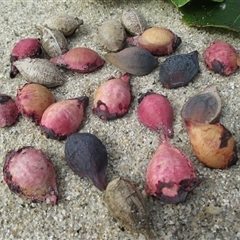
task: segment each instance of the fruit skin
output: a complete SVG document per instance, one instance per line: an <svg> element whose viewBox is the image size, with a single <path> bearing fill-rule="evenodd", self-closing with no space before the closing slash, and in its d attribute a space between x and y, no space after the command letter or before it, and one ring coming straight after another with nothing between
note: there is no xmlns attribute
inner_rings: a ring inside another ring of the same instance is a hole
<svg viewBox="0 0 240 240"><path fill-rule="evenodd" d="M220 41L213 41L210 46L204 51L203 56L205 63L208 69L217 73L224 76L227 76L233 73L237 70L240 65L240 59L238 53L231 45L226 42Z"/></svg>
<svg viewBox="0 0 240 240"><path fill-rule="evenodd" d="M18 108L19 112L31 120L37 125L40 123L43 113L48 107L49 106L55 102L55 98L53 94L49 89L42 85L37 83L28 83L18 90L16 98L16 104Z"/></svg>
<svg viewBox="0 0 240 240"><path fill-rule="evenodd" d="M99 116L101 119L106 120L110 120L115 119L121 117L127 113L129 109L131 101L132 101L131 90L129 82L130 80L130 75L128 74L123 74L125 75L119 74L121 75L117 78L112 77L106 82L101 85L96 92L94 96L94 104L93 113Z"/></svg>
<svg viewBox="0 0 240 240"><path fill-rule="evenodd" d="M0 127L5 127L10 126L16 122L18 118L19 114L19 112L15 102L11 97L5 94L1 94L0 92Z"/></svg>
<svg viewBox="0 0 240 240"><path fill-rule="evenodd" d="M107 152L105 147L101 140L93 134L89 133L74 133L67 137L65 147L65 158L67 163L71 170L81 177L86 177L90 179L96 188L97 187L100 191L105 190L107 185L107 178L106 173L108 162Z"/></svg>
<svg viewBox="0 0 240 240"><path fill-rule="evenodd" d="M62 100L51 105L44 111L40 124L40 128L42 133L48 138L52 139L61 140L65 139L66 137L79 129L83 121L85 113L86 108L89 102L89 98L83 95L82 97L70 99Z"/></svg>
<svg viewBox="0 0 240 240"><path fill-rule="evenodd" d="M182 42L180 37L179 37L170 30L166 28L162 27L153 27L144 31L141 35L130 38L127 38L127 42L130 44L134 45L139 46L147 50L153 54L159 56L168 55L174 52L181 43Z"/></svg>
<svg viewBox="0 0 240 240"><path fill-rule="evenodd" d="M34 202L45 202L50 203L53 205L57 204L57 201L59 197L56 181L56 174L54 166L51 161L42 151L31 146L25 146L16 151L11 151L7 153L3 169L3 174L4 180L7 184L10 190L15 193L22 197L30 199Z"/></svg>
<svg viewBox="0 0 240 240"><path fill-rule="evenodd" d="M235 164L238 160L236 143L230 131L224 126L220 123L210 124L193 122L189 120L186 120L185 123L190 140L193 150L195 154L201 163L210 168L219 169L226 169Z"/></svg>
<svg viewBox="0 0 240 240"><path fill-rule="evenodd" d="M14 78L17 74L19 72L17 68L14 66L14 62L21 59L28 58L26 57L33 58L38 57L41 53L42 52L40 40L36 38L27 38L21 40L15 44L12 50L10 58L11 67L10 74L10 78Z"/></svg>
<svg viewBox="0 0 240 240"><path fill-rule="evenodd" d="M173 137L174 133L173 126L172 128L173 120L174 116L173 111L171 104L167 98L161 94L156 93L152 92L148 92L146 93L141 95L139 99L138 98L139 105L137 111L138 118L140 122L150 129L158 132L168 136L169 137Z"/></svg>
<svg viewBox="0 0 240 240"><path fill-rule="evenodd" d="M78 47L70 50L64 54L54 58L51 58L50 61L55 64L73 71L81 73L86 73L91 72L95 70L103 65L105 61L100 57L98 53L89 48L82 47Z"/></svg>
<svg viewBox="0 0 240 240"><path fill-rule="evenodd" d="M161 142L157 150L153 156L147 168L146 175L146 185L145 189L147 194L153 196L157 198L163 202L173 204L177 204L186 200L187 194L197 186L202 180L197 179L196 172L192 163L185 154L175 147L169 143L168 139L165 136L165 140Z"/></svg>

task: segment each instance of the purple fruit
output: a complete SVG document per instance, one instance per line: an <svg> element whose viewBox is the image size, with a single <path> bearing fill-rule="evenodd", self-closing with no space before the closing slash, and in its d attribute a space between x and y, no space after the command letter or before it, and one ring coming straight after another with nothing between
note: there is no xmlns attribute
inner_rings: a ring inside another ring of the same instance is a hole
<svg viewBox="0 0 240 240"><path fill-rule="evenodd" d="M106 173L108 163L107 152L105 147L101 140L94 135L89 133L75 133L68 136L65 147L65 158L67 163L71 170L81 177L85 177L89 178L98 189L102 191L106 189L107 184L107 180Z"/></svg>

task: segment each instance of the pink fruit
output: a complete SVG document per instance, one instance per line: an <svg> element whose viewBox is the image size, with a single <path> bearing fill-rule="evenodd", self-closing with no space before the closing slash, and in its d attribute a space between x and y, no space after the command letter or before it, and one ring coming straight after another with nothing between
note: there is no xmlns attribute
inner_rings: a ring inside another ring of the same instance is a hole
<svg viewBox="0 0 240 240"><path fill-rule="evenodd" d="M104 60L100 57L98 53L88 48L82 47L78 47L73 49L72 49L67 52L64 54L54 58L51 58L50 61L57 65L61 66L76 72L84 73L91 72L98 68L104 64Z"/></svg>
<svg viewBox="0 0 240 240"><path fill-rule="evenodd" d="M114 119L122 116L127 113L132 99L130 86L129 84L130 78L129 74L123 74L125 75L120 75L119 78L111 78L106 82L99 87L95 94L94 99L94 104L93 113L99 116L101 119L108 120Z"/></svg>
<svg viewBox="0 0 240 240"><path fill-rule="evenodd" d="M152 92L148 92L144 94L138 99L139 104L137 112L139 121L143 124L150 129L158 132L168 136L169 137L173 137L174 133L172 125L173 123L173 109L170 102L169 101L166 97L161 94L156 93Z"/></svg>
<svg viewBox="0 0 240 240"><path fill-rule="evenodd" d="M42 52L41 48L41 44L39 40L40 39L34 38L25 38L27 39L23 39L16 43L13 48L11 53L10 60L11 64L10 77L13 78L17 75L18 71L16 67L14 66L14 62L21 59L28 58L26 57L33 58L38 57L41 53Z"/></svg>
<svg viewBox="0 0 240 240"><path fill-rule="evenodd" d="M64 100L55 103L48 107L43 114L40 125L42 133L46 135L47 138L61 140L65 138L69 135L78 130L84 118L85 110L87 106L89 101L88 97L85 96L77 98Z"/></svg>
<svg viewBox="0 0 240 240"><path fill-rule="evenodd" d="M28 83L18 90L16 98L16 104L19 110L23 115L32 120L35 124L39 124L41 120L43 112L52 104L55 102L55 98L53 94L49 89L42 85L37 83Z"/></svg>
<svg viewBox="0 0 240 240"><path fill-rule="evenodd" d="M17 119L19 115L19 112L15 102L11 97L5 94L0 94L0 127L4 127L9 126L16 122Z"/></svg>
<svg viewBox="0 0 240 240"><path fill-rule="evenodd" d="M185 154L169 143L168 139L166 138L159 146L156 152L152 158L147 168L146 177L147 184L145 189L147 194L153 196L166 203L175 204L185 201L187 194L197 186L201 181L197 179L196 172L192 163Z"/></svg>
<svg viewBox="0 0 240 240"><path fill-rule="evenodd" d="M220 41L214 41L205 51L203 54L204 60L206 65L208 69L214 71L214 72L224 76L230 75L236 71L240 65L240 59L238 53L231 45L226 42Z"/></svg>
<svg viewBox="0 0 240 240"><path fill-rule="evenodd" d="M50 159L47 157L45 155L42 151L29 146L30 147L24 147L16 151L10 151L6 156L5 163L3 169L3 174L4 180L7 184L10 190L15 193L22 197L30 199L34 202L43 202L45 201L54 205L56 204L59 197L56 181L56 175L54 166Z"/></svg>

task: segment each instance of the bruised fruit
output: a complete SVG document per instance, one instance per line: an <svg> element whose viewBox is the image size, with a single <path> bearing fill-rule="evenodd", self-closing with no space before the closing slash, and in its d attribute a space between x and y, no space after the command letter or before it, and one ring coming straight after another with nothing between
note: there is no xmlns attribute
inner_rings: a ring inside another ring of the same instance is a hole
<svg viewBox="0 0 240 240"><path fill-rule="evenodd" d="M142 48L138 47L131 47L121 50L120 52L114 53L107 53L105 56L106 61L114 65L123 71L135 75L146 75L153 71L152 70L158 66L158 60L148 51Z"/></svg>
<svg viewBox="0 0 240 240"><path fill-rule="evenodd" d="M219 169L226 169L237 162L238 159L237 154L237 150L236 143L230 131L226 127L219 123L213 124L201 123L193 122L186 120L185 122L187 130L193 150L195 154L201 163L210 168Z"/></svg>
<svg viewBox="0 0 240 240"><path fill-rule="evenodd" d="M10 190L15 193L22 197L30 199L34 202L45 202L50 203L53 205L57 204L57 201L59 197L56 181L56 174L54 166L50 159L44 154L42 150L36 149L33 147L27 146L29 147L24 147L16 151L11 151L7 153L3 169L3 174L4 180L7 184Z"/></svg>
<svg viewBox="0 0 240 240"><path fill-rule="evenodd" d="M52 104L55 102L55 98L53 94L49 89L44 86L40 84L34 83L28 83L18 90L16 98L16 104L21 114L32 120L35 124L39 124L41 120L43 112Z"/></svg>
<svg viewBox="0 0 240 240"><path fill-rule="evenodd" d="M99 87L94 96L94 104L93 113L99 116L101 119L108 120L114 119L122 116L127 113L132 99L131 95L131 91L129 82L131 77L127 74L123 74L125 75L120 75L119 78L111 78L106 82Z"/></svg>
<svg viewBox="0 0 240 240"><path fill-rule="evenodd" d="M133 37L127 38L127 42L130 44L142 47L150 52L154 55L162 56L163 55L168 55L174 52L181 43L181 38L179 37L170 30L166 28L162 27L153 27L144 31L141 35Z"/></svg>
<svg viewBox="0 0 240 240"><path fill-rule="evenodd" d="M40 123L40 127L43 134L48 138L59 140L65 139L70 134L75 132L79 129L81 124L83 121L86 107L87 107L89 102L89 98L85 96L82 97L64 100L55 103L48 107L44 112Z"/></svg>
<svg viewBox="0 0 240 240"><path fill-rule="evenodd" d="M27 39L23 39L16 43L13 48L11 53L10 60L11 64L10 77L13 78L17 75L18 71L14 64L15 61L29 57L29 58L33 58L38 57L41 53L42 52L41 48L41 44L39 40L40 39L34 38L25 38Z"/></svg>
<svg viewBox="0 0 240 240"><path fill-rule="evenodd" d="M176 88L180 87L185 86L194 79L194 78L197 74L199 70L198 54L197 50L187 54L181 54L172 56L167 58L160 66L160 71L159 76L161 84L162 82L163 87L171 89L172 88Z"/></svg>
<svg viewBox="0 0 240 240"><path fill-rule="evenodd" d="M64 54L57 57L53 58L50 59L51 62L61 67L77 72L84 73L91 72L102 66L104 64L104 60L100 57L98 53L89 48L82 47L78 47L70 50Z"/></svg>
<svg viewBox="0 0 240 240"><path fill-rule="evenodd" d="M153 156L147 168L146 177L146 193L157 198L163 202L172 204L176 204L185 201L187 194L197 186L201 181L197 179L196 172L192 163L185 154L171 144L165 136L165 141L161 142L157 150Z"/></svg>
<svg viewBox="0 0 240 240"><path fill-rule="evenodd" d="M233 73L237 70L240 65L240 58L237 51L229 44L227 42L219 41L215 41L204 51L203 56L207 68L221 75L225 76L229 75Z"/></svg>
<svg viewBox="0 0 240 240"><path fill-rule="evenodd" d="M170 102L169 101L166 97L161 94L159 94L152 92L148 92L144 94L138 99L139 104L137 112L139 121L143 124L150 129L158 132L168 136L169 137L173 137L174 133L172 125L173 123L173 109Z"/></svg>
<svg viewBox="0 0 240 240"><path fill-rule="evenodd" d="M29 82L38 83L46 86L47 87L55 87L63 84L64 83L64 79L61 73L55 65L48 60L46 59L37 59L39 58L34 59L28 58L24 58L26 59L19 60L15 62L15 65L25 80Z"/></svg>
<svg viewBox="0 0 240 240"><path fill-rule="evenodd" d="M19 115L19 112L15 102L11 97L5 94L1 94L0 92L0 127L3 127L10 126L15 123Z"/></svg>
<svg viewBox="0 0 240 240"><path fill-rule="evenodd" d="M142 195L135 185L130 181L121 177L117 177L110 181L105 192L104 199L106 205L110 213L115 220L117 220L120 225L130 231L131 231L143 234L148 240L155 239L154 234L150 229L147 210L145 205L145 201Z"/></svg>
<svg viewBox="0 0 240 240"><path fill-rule="evenodd" d="M107 184L107 180L106 173L108 163L107 152L105 147L101 140L94 135L89 133L74 133L67 137L65 148L65 158L68 165L72 171L81 177L85 177L89 178L92 182L98 189L102 191L106 189Z"/></svg>

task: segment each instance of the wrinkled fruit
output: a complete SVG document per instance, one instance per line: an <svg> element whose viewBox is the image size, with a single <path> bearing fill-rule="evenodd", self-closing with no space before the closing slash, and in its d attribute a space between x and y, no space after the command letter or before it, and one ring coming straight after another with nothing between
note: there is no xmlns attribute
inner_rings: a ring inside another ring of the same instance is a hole
<svg viewBox="0 0 240 240"><path fill-rule="evenodd" d="M104 64L104 60L100 57L98 53L94 51L89 48L82 47L79 47L72 49L67 52L66 53L55 58L51 58L50 61L55 64L73 71L82 73L86 73L91 72L102 66Z"/></svg>
<svg viewBox="0 0 240 240"><path fill-rule="evenodd" d="M187 54L181 54L172 56L167 58L160 66L160 71L159 76L161 84L162 82L163 87L171 89L172 88L176 88L180 87L185 86L190 82L193 80L193 79L197 74L199 70L198 54L197 50Z"/></svg>
<svg viewBox="0 0 240 240"><path fill-rule="evenodd" d="M14 64L15 61L29 57L32 58L38 57L41 53L42 52L41 48L41 44L38 38L27 38L21 40L15 44L12 50L10 58L11 66L10 74L10 78L14 78L17 75L18 71Z"/></svg>
<svg viewBox="0 0 240 240"><path fill-rule="evenodd" d="M5 163L3 169L3 174L4 180L7 184L10 190L15 193L22 197L30 199L34 202L45 202L50 203L53 205L57 204L57 201L59 197L56 181L56 174L54 166L50 159L40 150L36 149L33 147L24 147L16 151L10 151L6 156Z"/></svg>
<svg viewBox="0 0 240 240"><path fill-rule="evenodd" d="M189 121L185 121L186 126L187 130L193 150L195 154L201 163L210 168L221 169L226 169L237 162L238 158L237 155L237 149L235 141L230 131L223 126L222 124L218 123L214 124L210 124L198 123Z"/></svg>
<svg viewBox="0 0 240 240"><path fill-rule="evenodd" d="M81 177L85 177L89 178L92 182L98 189L102 191L106 189L107 183L107 179L106 172L108 163L107 152L105 147L101 140L94 135L89 133L75 133L68 136L65 147L65 158L68 165L72 171Z"/></svg>
<svg viewBox="0 0 240 240"><path fill-rule="evenodd" d="M148 51L142 48L138 47L131 47L129 48L123 49L122 51L115 53L107 53L105 56L106 61L114 65L123 71L135 75L146 75L153 71L153 69L157 67L158 65L158 60Z"/></svg>
<svg viewBox="0 0 240 240"><path fill-rule="evenodd" d="M16 104L21 114L22 114L33 121L34 123L38 125L40 123L43 113L49 106L55 102L55 98L53 94L49 89L44 86L40 84L34 83L28 83L18 90L16 98Z"/></svg>
<svg viewBox="0 0 240 240"><path fill-rule="evenodd" d="M127 113L132 99L130 85L129 86L130 76L127 74L123 74L125 75L120 75L119 78L111 78L106 82L99 87L94 96L94 104L93 113L97 115L102 119L105 120L109 120L121 117Z"/></svg>
<svg viewBox="0 0 240 240"><path fill-rule="evenodd" d="M185 154L175 147L169 143L166 137L165 139L159 146L157 150L153 156L147 168L146 177L146 193L153 196L166 203L175 204L185 201L188 193L196 187L201 181L197 179L196 172L192 163Z"/></svg>
<svg viewBox="0 0 240 240"><path fill-rule="evenodd" d="M139 121L143 124L150 129L158 132L168 136L169 137L173 137L174 133L172 125L173 123L173 109L170 102L169 101L166 97L161 94L159 94L152 92L148 92L146 93L141 95L141 96L138 100L139 104L137 112Z"/></svg>
<svg viewBox="0 0 240 240"><path fill-rule="evenodd" d="M82 97L64 100L55 103L48 107L44 112L40 123L40 127L42 132L47 138L59 140L65 139L69 135L77 131L80 127L83 121L85 113L85 110L88 105L89 101L88 97L84 96Z"/></svg>
<svg viewBox="0 0 240 240"><path fill-rule="evenodd" d="M237 51L229 44L227 42L219 41L215 41L204 51L203 55L205 63L208 69L209 69L221 75L225 76L229 75L233 73L237 70L240 65L240 58Z"/></svg>
<svg viewBox="0 0 240 240"><path fill-rule="evenodd" d="M19 114L19 112L15 102L11 97L5 94L1 94L0 92L0 127L5 127L10 126L15 123L18 118Z"/></svg>

